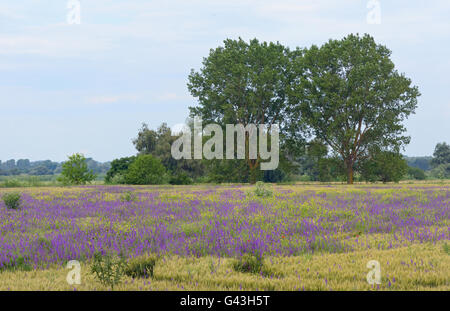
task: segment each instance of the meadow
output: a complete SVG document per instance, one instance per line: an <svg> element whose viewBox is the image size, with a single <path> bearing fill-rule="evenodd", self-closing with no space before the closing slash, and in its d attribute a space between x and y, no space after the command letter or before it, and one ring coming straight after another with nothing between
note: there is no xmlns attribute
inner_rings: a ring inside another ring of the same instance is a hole
<svg viewBox="0 0 450 311"><path fill-rule="evenodd" d="M13 191L22 193L22 207L13 211L0 202L0 290L109 290L90 273L94 253L125 255L128 260L158 256L153 276L148 278L133 278L127 275L114 290L426 290L450 290L450 183L434 183L355 185L274 185L270 196L262 197L255 194L254 187L245 185L155 186L105 186L0 188L0 196ZM235 262L247 253L262 257L263 267L259 273L243 272L235 269ZM80 260L82 280L81 285L69 285L66 281L68 270L66 265L69 260ZM381 268L381 285L369 285L366 279L369 260L378 260Z"/></svg>

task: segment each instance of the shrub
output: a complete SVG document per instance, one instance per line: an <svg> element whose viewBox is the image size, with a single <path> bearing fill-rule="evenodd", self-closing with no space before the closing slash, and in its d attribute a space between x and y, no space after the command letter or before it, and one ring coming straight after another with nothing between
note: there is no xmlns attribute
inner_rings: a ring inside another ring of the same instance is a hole
<svg viewBox="0 0 450 311"><path fill-rule="evenodd" d="M254 193L259 197L269 197L273 195L273 191L270 189L268 189L264 183L265 182L259 181L256 184L256 189L255 187Z"/></svg>
<svg viewBox="0 0 450 311"><path fill-rule="evenodd" d="M450 255L450 247L446 242L443 246L443 248L444 252L448 255Z"/></svg>
<svg viewBox="0 0 450 311"><path fill-rule="evenodd" d="M263 266L263 259L262 255L258 254L255 255L251 254L244 254L244 255L235 261L233 265L233 269L236 271L246 273L254 273L256 274L262 272Z"/></svg>
<svg viewBox="0 0 450 311"><path fill-rule="evenodd" d="M381 181L384 183L393 181L394 182L399 182L404 175L408 172L408 167L406 161L401 154L395 152L389 151L375 151L370 157L361 163L359 168L361 175L362 179L370 182Z"/></svg>
<svg viewBox="0 0 450 311"><path fill-rule="evenodd" d="M410 177L411 178L418 180L424 180L426 179L426 175L424 171L422 169L414 167L408 167L408 174Z"/></svg>
<svg viewBox="0 0 450 311"><path fill-rule="evenodd" d="M17 209L20 207L21 201L21 195L18 193L6 193L8 194L4 194L2 198L6 207L10 209Z"/></svg>
<svg viewBox="0 0 450 311"><path fill-rule="evenodd" d="M29 271L33 270L33 267L27 262L26 258L20 256L15 259L9 259L9 262L4 263L3 267L0 268L0 272L1 270L18 271Z"/></svg>
<svg viewBox="0 0 450 311"><path fill-rule="evenodd" d="M145 185L156 184L161 184L164 182L164 178L166 171L160 160L156 158L151 155L141 155L130 165L125 179L127 184Z"/></svg>
<svg viewBox="0 0 450 311"><path fill-rule="evenodd" d="M109 255L103 255L99 252L95 252L93 260L93 264L91 268L91 272L94 273L97 278L103 285L110 286L113 291L115 286L120 283L125 271L126 267L126 262L124 257L114 258Z"/></svg>
<svg viewBox="0 0 450 311"><path fill-rule="evenodd" d="M169 183L173 185L187 185L192 184L193 181L192 180L185 171L180 171L170 177Z"/></svg>
<svg viewBox="0 0 450 311"><path fill-rule="evenodd" d="M22 185L19 180L13 179L6 179L3 183L3 185L2 186L6 188L14 188L21 187Z"/></svg>
<svg viewBox="0 0 450 311"><path fill-rule="evenodd" d="M134 193L130 191L128 191L121 195L120 200L123 202L129 202L136 201L137 199L137 195Z"/></svg>
<svg viewBox="0 0 450 311"><path fill-rule="evenodd" d="M144 278L153 277L154 273L154 268L158 259L158 257L154 255L152 255L145 257L140 257L134 258L129 261L126 269L125 274L133 278Z"/></svg>
<svg viewBox="0 0 450 311"><path fill-rule="evenodd" d="M136 158L135 156L130 156L132 157L125 157L118 159L113 160L111 163L110 169L108 171L105 177L105 181L106 183L117 184L124 184L125 182L125 176L128 169L130 165L134 162Z"/></svg>

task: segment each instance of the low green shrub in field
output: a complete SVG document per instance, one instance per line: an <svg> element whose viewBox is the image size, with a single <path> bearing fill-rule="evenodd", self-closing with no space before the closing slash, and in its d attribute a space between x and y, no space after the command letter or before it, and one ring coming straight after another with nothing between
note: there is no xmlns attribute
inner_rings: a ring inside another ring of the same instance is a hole
<svg viewBox="0 0 450 311"><path fill-rule="evenodd" d="M18 193L5 193L2 198L6 207L9 209L17 209L20 207L21 201L21 195Z"/></svg>
<svg viewBox="0 0 450 311"><path fill-rule="evenodd" d="M154 268L158 260L158 257L154 255L149 256L141 257L134 258L129 261L125 270L125 274L133 278L146 278L153 277L154 273Z"/></svg>
<svg viewBox="0 0 450 311"><path fill-rule="evenodd" d="M258 197L269 197L273 195L273 191L267 187L267 185L263 183L265 182L259 181L256 184L254 192Z"/></svg>
<svg viewBox="0 0 450 311"><path fill-rule="evenodd" d="M254 255L255 254L244 254L243 256L236 260L233 264L233 269L238 272L248 273L252 273L256 274L262 272L264 264L263 263L263 259L262 255L258 254Z"/></svg>
<svg viewBox="0 0 450 311"><path fill-rule="evenodd" d="M131 191L128 191L121 195L120 200L123 202L129 202L136 201L137 199L137 195Z"/></svg>
<svg viewBox="0 0 450 311"><path fill-rule="evenodd" d="M169 180L169 183L173 185L189 185L193 183L193 180L189 177L187 173L183 171L179 172L178 172L172 175Z"/></svg>
<svg viewBox="0 0 450 311"><path fill-rule="evenodd" d="M450 247L446 242L443 246L443 249L446 254L450 255Z"/></svg>
<svg viewBox="0 0 450 311"><path fill-rule="evenodd" d="M7 188L13 188L22 187L22 183L19 180L15 179L6 179L1 185L2 187Z"/></svg>
<svg viewBox="0 0 450 311"><path fill-rule="evenodd" d="M28 263L27 262L25 258L21 256L20 256L15 259L10 259L9 263L5 263L0 269L1 272L1 270L18 271L30 271L33 269L31 265Z"/></svg>
<svg viewBox="0 0 450 311"><path fill-rule="evenodd" d="M125 258L122 255L118 258L114 258L109 255L102 255L100 252L94 253L93 264L90 270L103 285L110 286L112 290L114 290L114 286L119 285L124 274L127 266Z"/></svg>

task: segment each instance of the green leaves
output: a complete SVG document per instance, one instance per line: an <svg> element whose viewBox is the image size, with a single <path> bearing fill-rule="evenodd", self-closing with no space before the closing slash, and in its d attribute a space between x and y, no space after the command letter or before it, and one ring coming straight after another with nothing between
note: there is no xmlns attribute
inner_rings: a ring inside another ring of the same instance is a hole
<svg viewBox="0 0 450 311"><path fill-rule="evenodd" d="M99 252L95 252L93 260L93 264L91 268L91 271L102 284L105 285L110 286L112 290L114 290L114 286L118 285L123 277L125 273L127 268L127 264L125 258L121 256L118 258L114 258L109 255L103 255Z"/></svg>
<svg viewBox="0 0 450 311"><path fill-rule="evenodd" d="M62 164L62 168L61 177L58 179L65 184L71 184L80 185L85 184L94 180L96 176L91 170L89 170L86 162L86 158L81 154L77 153L70 156L68 161L67 161Z"/></svg>
<svg viewBox="0 0 450 311"><path fill-rule="evenodd" d="M401 136L406 130L402 123L417 108L417 98L420 94L417 87L411 85L411 80L396 71L393 63L390 58L391 51L384 46L376 44L371 36L350 35L341 40L331 40L320 47L314 46L306 50L294 63L293 69L298 77L290 90L290 99L293 103L293 113L299 116L308 127L311 134L325 141L344 161L348 170L349 182L352 182L354 167L360 159L367 157L370 150L374 145L386 150L397 150L409 142L409 137Z"/></svg>

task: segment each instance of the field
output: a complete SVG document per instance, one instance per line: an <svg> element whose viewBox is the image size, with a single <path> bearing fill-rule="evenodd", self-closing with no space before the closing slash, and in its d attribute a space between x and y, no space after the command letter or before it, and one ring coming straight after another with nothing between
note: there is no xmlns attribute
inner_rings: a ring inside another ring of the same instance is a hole
<svg viewBox="0 0 450 311"><path fill-rule="evenodd" d="M97 251L107 254L125 254L128 259L159 255L152 278L133 278L126 276L114 290L427 290L450 290L450 183L378 185L273 185L273 196L261 197L255 195L253 187L243 185L209 186L171 186L139 187L114 186L48 187L0 189L0 195L13 191L22 192L22 207L18 210L7 209L0 201L0 290L109 290L107 286L101 284L90 271L93 255ZM260 273L237 272L233 264L246 253L262 256L264 265ZM76 259L81 262L81 285L69 285L66 281L68 261ZM379 261L381 270L381 285L369 285L365 277L369 271L367 264L370 260Z"/></svg>

